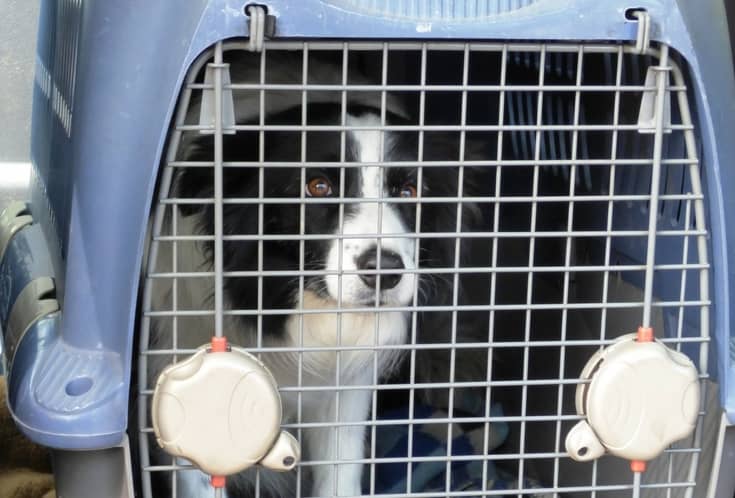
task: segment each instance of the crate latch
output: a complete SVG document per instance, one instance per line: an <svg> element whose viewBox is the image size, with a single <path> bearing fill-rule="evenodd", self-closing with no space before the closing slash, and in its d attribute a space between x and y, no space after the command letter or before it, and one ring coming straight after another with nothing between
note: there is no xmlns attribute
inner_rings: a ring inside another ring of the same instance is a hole
<svg viewBox="0 0 735 498"><path fill-rule="evenodd" d="M626 17L631 20L637 20L638 24L636 38L636 52L639 54L645 54L648 50L650 46L651 16L646 9L632 9L626 12Z"/></svg>
<svg viewBox="0 0 735 498"><path fill-rule="evenodd" d="M576 461L589 461L609 453L637 463L634 472L642 472L640 463L652 460L673 443L689 436L696 427L700 403L700 391L698 370L687 356L654 339L652 329L641 327L638 332L621 336L614 343L592 355L581 373L582 382L577 386L575 400L577 414L583 417L567 434L565 445L569 455Z"/></svg>
<svg viewBox="0 0 735 498"><path fill-rule="evenodd" d="M4 337L7 359L11 364L16 349L26 331L37 321L43 317L59 310L59 304L55 297L55 285L51 277L40 277L29 282L19 294L12 307L9 315Z"/></svg>
<svg viewBox="0 0 735 498"><path fill-rule="evenodd" d="M280 428L283 418L282 401L275 379L266 366L254 356L243 349L230 346L224 337L215 337L210 344L203 345L193 356L167 367L158 377L151 402L151 419L156 440L160 447L171 455L187 460L211 476L214 488L225 487L225 476L240 472L256 464L274 471L291 471L299 461L301 452L298 441L288 432Z"/></svg>
<svg viewBox="0 0 735 498"><path fill-rule="evenodd" d="M28 208L25 202L18 201L14 201L7 206L0 214L0 262L2 262L6 248L15 234L33 221Z"/></svg>
<svg viewBox="0 0 735 498"><path fill-rule="evenodd" d="M258 52L262 51L264 44L264 40L272 37L275 33L275 16L268 14L267 6L256 4L249 4L244 7L244 12L248 17L248 25L249 39L248 50L254 52Z"/></svg>

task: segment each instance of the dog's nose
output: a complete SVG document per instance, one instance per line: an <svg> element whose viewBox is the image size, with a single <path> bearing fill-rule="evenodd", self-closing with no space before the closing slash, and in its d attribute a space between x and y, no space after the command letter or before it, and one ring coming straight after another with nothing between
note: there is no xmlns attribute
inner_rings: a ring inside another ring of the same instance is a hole
<svg viewBox="0 0 735 498"><path fill-rule="evenodd" d="M390 273L390 270L399 270L405 268L402 258L397 253L383 249L380 254L380 266L379 270L380 278L380 289L390 289L396 286L403 276L399 273ZM366 251L357 259L356 263L359 270L378 270L378 253L376 247ZM371 288L376 288L378 274L359 274L362 281Z"/></svg>

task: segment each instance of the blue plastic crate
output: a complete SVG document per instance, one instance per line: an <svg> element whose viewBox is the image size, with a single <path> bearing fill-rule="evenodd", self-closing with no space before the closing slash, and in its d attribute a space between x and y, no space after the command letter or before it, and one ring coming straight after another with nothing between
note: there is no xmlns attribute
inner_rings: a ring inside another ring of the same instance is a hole
<svg viewBox="0 0 735 498"><path fill-rule="evenodd" d="M34 93L32 149L33 175L29 207L35 223L14 237L0 266L0 317L6 326L12 305L26 284L41 276L53 277L60 311L39 319L13 348L18 351L11 365L10 405L17 422L29 437L48 446L70 449L92 449L114 445L125 436L140 273L148 219L157 177L179 91L190 65L205 50L218 41L247 36L248 26L242 1L218 0L195 2L93 2L45 0L41 12ZM626 17L627 8L646 8L653 21L651 40L672 46L688 73L691 100L695 108L710 235L712 318L716 370L722 404L731 422L735 422L735 363L731 346L731 293L735 288L727 249L735 244L735 195L735 173L729 163L735 155L735 144L730 135L735 126L735 87L722 2L654 1L541 0L468 2L448 1L270 0L264 3L276 20L275 39L368 39L629 42L636 37L637 23ZM640 263L645 253L644 246L616 246L621 256ZM635 213L619 214L634 227L642 223ZM85 377L92 381L82 396L75 391ZM564 60L557 60L546 70L564 72ZM681 213L661 213L682 226ZM656 295L667 298L667 286L663 283Z"/></svg>

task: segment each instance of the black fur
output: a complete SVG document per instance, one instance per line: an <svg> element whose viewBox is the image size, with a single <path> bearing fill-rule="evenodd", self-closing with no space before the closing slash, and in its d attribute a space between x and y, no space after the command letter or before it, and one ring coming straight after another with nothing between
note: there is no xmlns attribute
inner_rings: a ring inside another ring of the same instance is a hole
<svg viewBox="0 0 735 498"><path fill-rule="evenodd" d="M225 240L223 248L223 265L226 272L257 271L259 251L262 255L262 271L280 270L286 273L282 276L265 276L260 287L257 277L230 277L225 279L226 300L233 309L293 310L298 303L299 279L287 274L300 268L301 242L279 239L278 235L299 235L303 215L305 234L337 234L340 212L339 202L310 202L302 207L298 201L309 178L325 175L338 190L343 174L344 198L359 197L359 166L349 132L345 136L345 161L358 167L339 168L341 141L340 132L307 131L304 159L319 166L303 168L272 164L280 162L298 162L302 160L302 132L268 130L263 133L264 144L258 131L243 131L223 137L223 159L227 164L223 171L224 207L223 229L226 236L254 236L249 240ZM434 200L448 198L445 202L425 202L421 204L421 227L416 227L417 207L413 202L398 204L399 215L410 233L417 230L424 235L474 230L479 225L483 214L477 204L457 203L454 197L480 195L487 186L483 175L473 167L442 166L440 162L460 160L460 134L426 133L423 142L422 160L432 163L419 170L415 165L386 167L384 177L386 191L396 197L405 183L420 183L422 197ZM203 199L202 203L180 204L180 213L185 216L196 216L201 234L214 234L213 167L180 167L175 176L172 194L178 198ZM419 243L419 268L452 268L465 257L456 253L456 238L452 235L422 238ZM450 305L454 292L459 292L451 275L427 275L419 277L418 305ZM384 159L393 162L416 162L419 156L419 134L415 131L386 132ZM418 342L444 342L450 326L450 313L421 313L418 318ZM178 160L184 161L213 162L213 137L198 135L186 141ZM331 239L303 241L303 269L322 271ZM342 118L339 106L330 104L311 104L307 108L308 125L338 124ZM287 315L265 313L260 315L261 333L283 337ZM241 498L253 494L252 479L234 477L228 479L229 498ZM266 117L266 124L301 124L301 107ZM440 362L433 362L433 353L426 353L418 376L428 381L435 380L432 372ZM304 278L304 288L324 293L323 276L318 275ZM261 497L282 496L295 483L289 479L280 489L261 489ZM354 116L380 111L362 106L352 106L347 110ZM404 118L388 112L387 123L393 125L410 124ZM240 316L246 327L258 328L258 316ZM465 159L470 159L481 145L466 143ZM357 207L356 203L344 202L343 215L348 218ZM470 246L466 240L458 246L464 254ZM240 162L259 162L264 166L230 164ZM208 242L204 247L211 260L213 247ZM258 241L258 233L276 238Z"/></svg>
<svg viewBox="0 0 735 498"><path fill-rule="evenodd" d="M223 186L225 199L242 199L242 203L225 203L224 208L224 235L258 235L258 219L262 215L264 235L299 235L302 209L297 201L307 181L315 176L327 176L338 190L342 168L344 177L344 198L359 197L359 167L329 166L340 159L340 132L307 132L305 161L321 163L325 166L304 168L296 167L268 166L272 162L300 162L302 133L286 131L265 131L264 136L264 166L224 167ZM262 270L298 271L300 243L295 240L237 241L224 242L224 271L257 271L259 246L262 245ZM463 204L462 227L457 227L457 202L421 204L421 233L449 232L477 225L480 212L476 205ZM453 197L459 195L459 167L426 167L422 171L422 197L427 198ZM293 309L298 297L299 280L288 276L263 278L262 309ZM213 197L213 171L211 167L181 169L176 178L176 196L193 199ZM336 234L339 219L339 203L308 203L303 208L306 234ZM454 267L455 238L451 237L421 239L419 268ZM241 132L223 137L223 161L228 162L259 161L259 132ZM256 309L258 298L257 278L227 278L225 284L232 306L237 309ZM418 157L418 132L396 132L392 138L385 141L393 146L384 153L387 161L416 161ZM444 134L425 141L423 155L427 161L458 160L460 141ZM420 304L437 304L451 294L451 283L444 278L429 277L422 282ZM321 270L331 240L305 240L303 264L305 270ZM413 167L386 167L385 180L388 191L395 195L406 182L418 182L418 168ZM213 138L205 136L188 144L181 159L188 161L213 161ZM340 115L339 105L313 104L308 107L309 125L334 124ZM202 221L201 234L214 234L213 205L209 203L182 205L184 215L198 214ZM416 203L399 203L397 207L408 230L416 230ZM466 166L463 172L462 195L471 196L478 191L476 171ZM301 123L301 108L296 108L269 118L270 123L289 124ZM284 315L267 315L262 316L263 330L278 334L283 330ZM305 277L304 287L324 293L323 276ZM346 134L345 161L358 165L350 135ZM263 184L263 198L285 198L289 203L258 203L261 173ZM342 216L347 217L357 208L355 203L344 202ZM354 115L379 111L361 107L350 107L350 113ZM407 124L402 118L389 113L388 125ZM253 316L243 320L256 321Z"/></svg>

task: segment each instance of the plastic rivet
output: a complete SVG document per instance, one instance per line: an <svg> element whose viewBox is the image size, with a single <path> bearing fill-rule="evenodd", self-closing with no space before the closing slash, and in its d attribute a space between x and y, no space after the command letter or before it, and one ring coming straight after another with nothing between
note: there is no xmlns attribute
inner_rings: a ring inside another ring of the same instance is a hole
<svg viewBox="0 0 735 498"><path fill-rule="evenodd" d="M645 472L646 468L646 461L634 460L630 462L630 467L633 472L641 473Z"/></svg>
<svg viewBox="0 0 735 498"><path fill-rule="evenodd" d="M654 339L653 329L649 327L639 327L637 333L637 342L652 342Z"/></svg>
<svg viewBox="0 0 735 498"><path fill-rule="evenodd" d="M227 337L218 337L214 336L216 337L212 337L211 344L211 352L215 353L218 352L226 352L228 346Z"/></svg>

